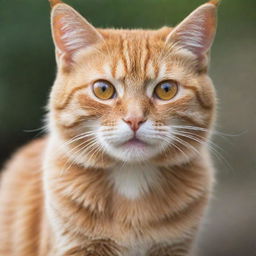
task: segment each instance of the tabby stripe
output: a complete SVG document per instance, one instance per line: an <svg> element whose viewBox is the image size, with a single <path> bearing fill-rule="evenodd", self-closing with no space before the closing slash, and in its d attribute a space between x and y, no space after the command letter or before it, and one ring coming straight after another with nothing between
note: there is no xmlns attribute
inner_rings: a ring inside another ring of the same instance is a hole
<svg viewBox="0 0 256 256"><path fill-rule="evenodd" d="M120 52L122 63L123 61L124 73L126 74L128 69L128 65L126 61L124 53L125 51L125 44L124 39L120 41Z"/></svg>
<svg viewBox="0 0 256 256"><path fill-rule="evenodd" d="M176 115L180 118L188 122L189 123L194 124L192 125L200 127L202 128L206 128L205 125L200 123L194 119L191 118L191 117L184 115L181 114L176 112L175 115Z"/></svg>
<svg viewBox="0 0 256 256"><path fill-rule="evenodd" d="M198 89L199 88L193 87L195 86L184 85L184 88L189 89L193 91L194 91L195 94L198 101L202 108L209 110L211 110L213 106L211 105L213 104L208 104L202 100L200 93Z"/></svg>
<svg viewBox="0 0 256 256"><path fill-rule="evenodd" d="M146 55L145 53L144 68L144 79L146 79L147 73L148 64L150 59L149 44L149 40L150 39L146 38L145 43L145 47L146 51L145 49Z"/></svg>
<svg viewBox="0 0 256 256"><path fill-rule="evenodd" d="M82 85L78 87L73 88L67 97L65 97L62 103L57 105L57 106L54 107L58 110L61 110L65 108L69 103L69 102L71 99L73 95L73 94L82 89L86 88L88 85L89 84L85 84L83 85Z"/></svg>
<svg viewBox="0 0 256 256"><path fill-rule="evenodd" d="M159 64L157 62L153 62L153 65L156 79L159 75L160 69L159 68Z"/></svg>
<svg viewBox="0 0 256 256"><path fill-rule="evenodd" d="M118 60L117 58L113 58L112 67L111 74L113 78L116 78L116 72L117 68Z"/></svg>
<svg viewBox="0 0 256 256"><path fill-rule="evenodd" d="M123 50L122 52L123 58L125 65L125 72L127 73L130 68L131 63L130 63L128 51L129 50L128 45L128 44L127 40L123 39Z"/></svg>

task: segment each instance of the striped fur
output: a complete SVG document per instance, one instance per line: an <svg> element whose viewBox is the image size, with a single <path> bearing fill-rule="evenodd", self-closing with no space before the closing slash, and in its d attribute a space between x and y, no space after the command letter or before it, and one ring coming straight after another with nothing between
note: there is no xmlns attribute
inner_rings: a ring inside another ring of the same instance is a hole
<svg viewBox="0 0 256 256"><path fill-rule="evenodd" d="M52 27L58 67L58 73L50 96L48 121L49 133L46 137L35 141L18 151L6 166L2 177L0 191L0 255L12 256L185 256L189 254L213 187L214 173L209 155L208 143L215 117L215 92L211 81L207 73L208 55L215 31L215 15L216 5L212 2L201 6L179 25L174 29L166 27L159 30L136 30L96 29L85 20L71 7L58 1L52 1ZM178 92L174 98L165 102L154 96L154 90L157 84L165 80L175 80L178 85ZM94 95L91 85L98 80L108 80L115 88L117 97L107 100L101 100ZM131 142L134 133L124 119L128 117L143 117L143 122L135 133L140 143Z"/></svg>

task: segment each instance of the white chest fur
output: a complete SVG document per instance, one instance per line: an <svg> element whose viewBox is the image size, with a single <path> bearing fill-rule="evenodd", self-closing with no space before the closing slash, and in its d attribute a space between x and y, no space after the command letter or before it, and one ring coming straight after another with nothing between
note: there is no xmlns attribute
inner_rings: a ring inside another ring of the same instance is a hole
<svg viewBox="0 0 256 256"><path fill-rule="evenodd" d="M138 198L149 191L150 188L156 185L159 181L159 171L156 166L144 165L119 165L114 168L111 172L110 177L111 181L114 185L115 190L120 194L131 200Z"/></svg>

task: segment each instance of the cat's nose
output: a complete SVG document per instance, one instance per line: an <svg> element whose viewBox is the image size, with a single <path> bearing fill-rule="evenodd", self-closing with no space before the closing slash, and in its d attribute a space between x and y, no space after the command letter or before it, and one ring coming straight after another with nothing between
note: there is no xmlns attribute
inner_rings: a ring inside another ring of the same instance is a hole
<svg viewBox="0 0 256 256"><path fill-rule="evenodd" d="M129 116L131 117L123 118L123 121L127 123L134 132L136 132L140 127L146 120L144 117L135 117Z"/></svg>

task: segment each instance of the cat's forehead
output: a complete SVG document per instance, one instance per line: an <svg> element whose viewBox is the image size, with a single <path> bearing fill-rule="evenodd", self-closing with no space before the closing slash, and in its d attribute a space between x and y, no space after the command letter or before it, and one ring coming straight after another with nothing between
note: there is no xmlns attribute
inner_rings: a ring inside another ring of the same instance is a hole
<svg viewBox="0 0 256 256"><path fill-rule="evenodd" d="M105 39L100 52L103 58L102 59L99 53L99 58L101 59L101 63L97 65L106 76L118 80L126 80L143 81L153 79L155 79L163 74L167 68L166 62L160 57L165 54L165 40L171 29L166 27L159 30L99 30Z"/></svg>
<svg viewBox="0 0 256 256"><path fill-rule="evenodd" d="M80 54L77 66L74 73L71 73L72 83L71 87L85 85L89 85L98 80L106 80L118 87L120 87L120 91L125 91L129 94L135 91L144 91L145 86L154 85L162 81L171 79L176 80L185 77L186 69L183 62L179 60L177 62L177 56L174 57L166 44L166 38L172 29L165 27L159 30L99 30L105 40L98 45L97 49Z"/></svg>

